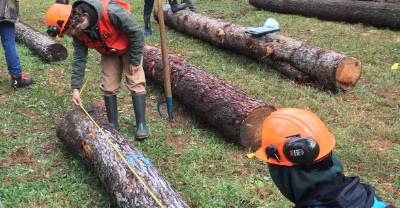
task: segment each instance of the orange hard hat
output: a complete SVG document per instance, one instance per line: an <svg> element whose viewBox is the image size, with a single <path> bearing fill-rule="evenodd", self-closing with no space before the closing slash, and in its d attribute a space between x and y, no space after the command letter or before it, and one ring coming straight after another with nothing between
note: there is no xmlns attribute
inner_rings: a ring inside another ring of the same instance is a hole
<svg viewBox="0 0 400 208"><path fill-rule="evenodd" d="M335 139L320 118L313 113L305 109L287 108L281 108L269 115L263 122L262 135L262 145L256 153L256 157L270 164L288 166L293 166L302 163L301 160L311 159L311 162L317 161L331 153L335 145Z"/></svg>
<svg viewBox="0 0 400 208"><path fill-rule="evenodd" d="M64 30L72 11L72 5L68 4L68 0L63 3L61 3L63 1L58 1L56 2L60 2L60 3L56 3L49 7L49 8L46 13L45 18L46 23L48 27L47 33L51 36L56 36L61 34Z"/></svg>

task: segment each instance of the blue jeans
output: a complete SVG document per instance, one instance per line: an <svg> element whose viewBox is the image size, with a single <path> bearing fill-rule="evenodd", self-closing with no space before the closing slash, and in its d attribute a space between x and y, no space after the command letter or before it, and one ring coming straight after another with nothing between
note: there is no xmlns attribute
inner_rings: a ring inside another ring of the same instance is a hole
<svg viewBox="0 0 400 208"><path fill-rule="evenodd" d="M15 24L10 22L0 22L0 32L2 45L4 49L5 56L8 67L8 70L10 75L19 76L21 75L21 67L18 54L16 49L15 40Z"/></svg>

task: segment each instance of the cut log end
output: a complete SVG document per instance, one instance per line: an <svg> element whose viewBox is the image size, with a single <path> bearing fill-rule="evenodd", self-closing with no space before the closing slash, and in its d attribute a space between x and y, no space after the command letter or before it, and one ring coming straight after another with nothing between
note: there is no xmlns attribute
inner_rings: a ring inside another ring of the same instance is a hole
<svg viewBox="0 0 400 208"><path fill-rule="evenodd" d="M357 82L361 76L362 66L360 61L353 57L346 57L344 58L343 58L341 62L340 62L336 71L336 83L337 87L344 90L348 90L352 88Z"/></svg>
<svg viewBox="0 0 400 208"><path fill-rule="evenodd" d="M252 151L256 151L261 145L262 127L263 122L265 118L269 116L272 112L276 110L274 107L269 106L265 106L256 109L250 113L246 119L245 119L241 125L240 130L240 141L239 139L240 144L241 144L246 147L250 147Z"/></svg>
<svg viewBox="0 0 400 208"><path fill-rule="evenodd" d="M252 36L244 32L248 29L242 26L229 23L214 18L192 13L188 11L180 12L174 14L170 12L164 12L165 24L180 31L209 42L219 47L235 51L260 61L269 65L290 78L302 83L309 83L313 82L316 86L334 91L350 89L357 81L361 72L361 67L358 61L353 58L344 58L346 55L312 45L305 42L296 40L292 38L276 34L271 34L260 38ZM273 4L280 1L273 0L269 0ZM267 0L254 0L257 2L263 2ZM304 0L298 0L302 2L309 2ZM317 0L312 0L312 2L317 2Z"/></svg>
<svg viewBox="0 0 400 208"><path fill-rule="evenodd" d="M61 61L66 59L68 55L67 49L62 45L57 43L53 44L51 44L48 48L48 50L53 57L52 61Z"/></svg>
<svg viewBox="0 0 400 208"><path fill-rule="evenodd" d="M48 36L21 22L17 22L15 25L16 31L16 35L15 40L26 45L34 53L41 57L44 61L49 62L61 61L66 59L68 55L67 49L61 44L56 42Z"/></svg>

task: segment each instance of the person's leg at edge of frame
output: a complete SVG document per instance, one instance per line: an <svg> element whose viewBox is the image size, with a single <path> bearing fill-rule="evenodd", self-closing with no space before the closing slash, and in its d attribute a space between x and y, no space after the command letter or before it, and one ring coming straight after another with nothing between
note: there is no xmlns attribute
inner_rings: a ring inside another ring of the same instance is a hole
<svg viewBox="0 0 400 208"><path fill-rule="evenodd" d="M101 80L101 84L100 88L103 93L104 97L104 101L106 109L107 115L108 120L115 129L119 130L118 118L118 114L117 95L120 89L120 84L122 76L122 62L120 56L110 56L102 55L101 60L101 66L102 70L101 73L102 75Z"/></svg>
<svg viewBox="0 0 400 208"><path fill-rule="evenodd" d="M143 0L145 1L144 6L143 12L144 24L144 34L145 36L150 35L152 34L151 25L151 15L153 8L154 4L154 0Z"/></svg>
<svg viewBox="0 0 400 208"><path fill-rule="evenodd" d="M8 71L11 78L11 87L16 88L24 87L32 84L33 82L32 78L28 75L22 72L22 68L20 64L19 57L16 49L15 40L15 24L10 22L0 22L0 32L2 45L4 49L5 56L8 67Z"/></svg>
<svg viewBox="0 0 400 208"><path fill-rule="evenodd" d="M196 12L197 12L197 10L193 2L195 0L183 0L182 3L186 3L187 7L191 10L189 11Z"/></svg>
<svg viewBox="0 0 400 208"><path fill-rule="evenodd" d="M169 5L170 3L171 10L174 14L175 13L186 8L188 5L185 3L178 4L177 1L178 0L168 0Z"/></svg>
<svg viewBox="0 0 400 208"><path fill-rule="evenodd" d="M132 97L132 101L135 115L136 124L136 128L135 138L140 140L149 137L149 131L146 122L145 114L146 108L146 83L145 76L143 68L143 60L142 60L138 71L131 73L129 70L129 55L127 54L123 56L124 68L126 79L126 87L130 92Z"/></svg>

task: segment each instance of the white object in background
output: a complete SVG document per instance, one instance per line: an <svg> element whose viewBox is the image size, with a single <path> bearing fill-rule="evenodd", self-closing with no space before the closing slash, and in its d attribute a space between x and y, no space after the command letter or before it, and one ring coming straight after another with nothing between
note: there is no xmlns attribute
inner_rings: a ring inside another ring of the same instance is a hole
<svg viewBox="0 0 400 208"><path fill-rule="evenodd" d="M272 18L268 18L262 27L255 27L257 28L251 27L247 29L249 30L246 30L246 33L248 33L252 35L253 36L261 36L266 34L275 32L280 31L279 24L276 20Z"/></svg>

